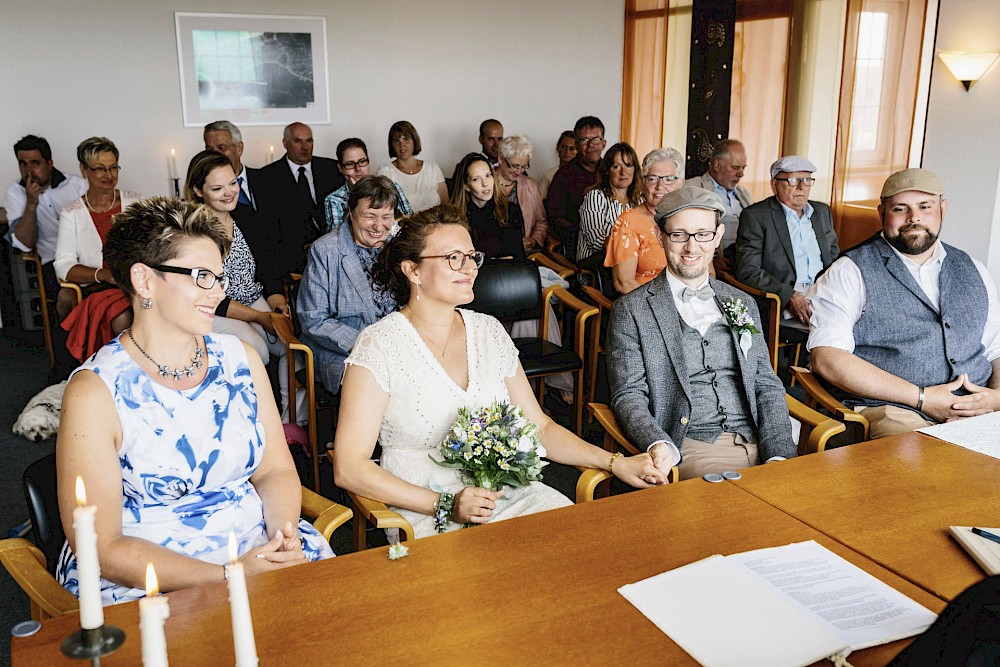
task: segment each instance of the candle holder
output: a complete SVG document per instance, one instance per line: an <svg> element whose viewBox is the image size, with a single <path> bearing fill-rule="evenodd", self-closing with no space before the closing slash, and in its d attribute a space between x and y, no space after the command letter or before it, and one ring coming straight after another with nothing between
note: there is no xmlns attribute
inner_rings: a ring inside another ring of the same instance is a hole
<svg viewBox="0 0 1000 667"><path fill-rule="evenodd" d="M116 626L104 625L98 628L92 629L82 629L69 635L62 643L61 648L63 654L72 659L91 659L113 652L124 643L126 636L124 631Z"/></svg>
<svg viewBox="0 0 1000 667"><path fill-rule="evenodd" d="M173 183L174 195L176 197L180 197L179 178L175 177L171 179Z"/></svg>

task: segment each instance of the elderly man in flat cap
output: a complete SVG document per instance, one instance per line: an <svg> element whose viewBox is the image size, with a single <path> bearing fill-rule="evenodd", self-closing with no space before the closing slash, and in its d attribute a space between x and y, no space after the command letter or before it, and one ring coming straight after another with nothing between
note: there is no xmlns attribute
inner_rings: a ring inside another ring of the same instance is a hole
<svg viewBox="0 0 1000 667"><path fill-rule="evenodd" d="M838 388L841 400L862 412L870 421L872 438L913 430L937 422L992 412L1000 407L1000 323L996 287L982 263L938 239L947 208L942 180L935 174L922 169L909 169L892 174L884 184L878 209L883 231L843 255L818 279L809 296L813 311L807 347L811 350L813 370Z"/></svg>
<svg viewBox="0 0 1000 667"><path fill-rule="evenodd" d="M780 297L783 310L782 325L808 330L810 307L804 296L820 272L837 258L839 250L830 210L826 204L809 200L815 165L803 157L786 155L773 163L770 167L772 196L743 210L735 246L735 276L741 282L764 291L774 293ZM800 334L802 343L806 335Z"/></svg>
<svg viewBox="0 0 1000 667"><path fill-rule="evenodd" d="M796 455L782 383L773 372L756 305L746 293L709 278L709 266L725 231L720 219L726 210L717 194L688 185L665 196L658 205L654 217L661 230L668 268L652 281L619 298L612 308L608 333L608 365L612 409L630 441L649 450L658 466L665 470L679 462L681 479L733 470Z"/></svg>

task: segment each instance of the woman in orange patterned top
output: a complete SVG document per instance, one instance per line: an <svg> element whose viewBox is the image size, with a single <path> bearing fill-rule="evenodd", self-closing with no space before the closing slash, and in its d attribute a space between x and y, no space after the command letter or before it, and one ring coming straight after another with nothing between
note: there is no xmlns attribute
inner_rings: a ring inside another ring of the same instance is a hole
<svg viewBox="0 0 1000 667"><path fill-rule="evenodd" d="M679 189L684 183L684 158L675 148L657 148L646 155L642 163L642 185L643 203L625 211L619 216L614 224L606 246L605 266L611 268L615 290L622 295L655 278L666 266L665 252L661 243L659 230L654 220L655 207L667 193Z"/></svg>

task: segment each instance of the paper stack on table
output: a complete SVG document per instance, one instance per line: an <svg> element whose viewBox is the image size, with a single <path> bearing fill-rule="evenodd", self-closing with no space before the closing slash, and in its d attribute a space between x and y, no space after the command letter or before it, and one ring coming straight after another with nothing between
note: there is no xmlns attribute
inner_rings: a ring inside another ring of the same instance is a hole
<svg viewBox="0 0 1000 667"><path fill-rule="evenodd" d="M980 565L988 575L1000 575L1000 544L973 533L971 526L950 526L949 530L951 534L974 560ZM1000 533L1000 528L982 528L995 535Z"/></svg>
<svg viewBox="0 0 1000 667"><path fill-rule="evenodd" d="M944 441L949 442L992 457L1000 459L1000 411L987 414L934 425L918 429L918 431Z"/></svg>
<svg viewBox="0 0 1000 667"><path fill-rule="evenodd" d="M814 541L810 541L725 556L713 556L618 589L621 594L698 662L707 667L759 665L798 667L827 658L846 657L850 652L919 634L932 624L937 615Z"/></svg>

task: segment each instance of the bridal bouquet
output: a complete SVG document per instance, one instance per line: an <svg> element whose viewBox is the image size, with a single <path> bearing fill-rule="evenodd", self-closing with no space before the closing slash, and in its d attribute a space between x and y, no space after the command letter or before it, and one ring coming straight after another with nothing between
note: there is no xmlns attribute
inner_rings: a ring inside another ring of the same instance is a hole
<svg viewBox="0 0 1000 667"><path fill-rule="evenodd" d="M481 408L460 407L458 418L439 446L439 452L444 460L438 460L429 455L438 465L459 470L464 483L495 491L501 490L504 486L521 487L542 479L541 470L548 463L542 460L546 453L535 434L537 426L524 418L521 408L504 402Z"/></svg>

